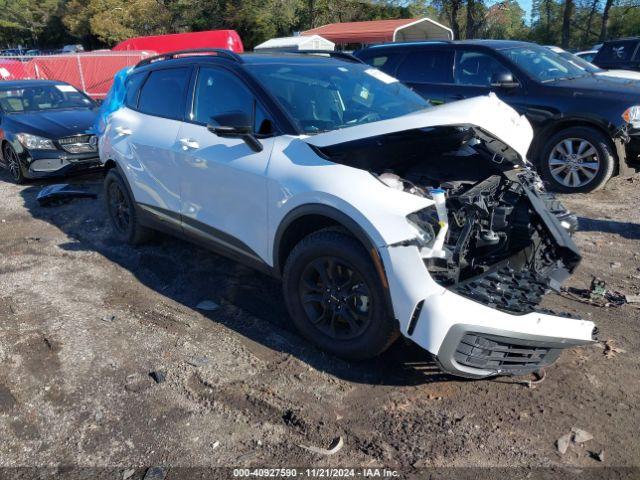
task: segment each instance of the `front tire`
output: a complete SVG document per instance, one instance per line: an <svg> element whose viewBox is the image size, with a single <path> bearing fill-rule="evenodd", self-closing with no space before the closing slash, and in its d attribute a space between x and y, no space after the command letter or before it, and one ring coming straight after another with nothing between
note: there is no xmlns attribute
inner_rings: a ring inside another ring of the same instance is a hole
<svg viewBox="0 0 640 480"><path fill-rule="evenodd" d="M342 358L357 360L375 357L384 351L397 339L399 332L392 315L386 306L385 293L370 255L354 237L340 231L326 229L311 234L303 239L293 250L286 261L283 278L283 285L285 300L293 322L301 334L322 349Z"/></svg>
<svg viewBox="0 0 640 480"><path fill-rule="evenodd" d="M540 172L552 190L568 193L585 193L601 189L611 177L614 170L616 159L609 139L599 131L588 127L572 127L561 131L551 137L543 148L540 163Z"/></svg>
<svg viewBox="0 0 640 480"><path fill-rule="evenodd" d="M152 235L152 230L140 224L134 201L131 197L122 177L115 169L110 169L106 176L104 183L104 192L106 207L114 235L118 241L132 245L138 245L144 243L150 239Z"/></svg>
<svg viewBox="0 0 640 480"><path fill-rule="evenodd" d="M13 181L17 184L25 184L26 178L23 173L18 155L10 144L6 144L3 151L4 160L7 168Z"/></svg>

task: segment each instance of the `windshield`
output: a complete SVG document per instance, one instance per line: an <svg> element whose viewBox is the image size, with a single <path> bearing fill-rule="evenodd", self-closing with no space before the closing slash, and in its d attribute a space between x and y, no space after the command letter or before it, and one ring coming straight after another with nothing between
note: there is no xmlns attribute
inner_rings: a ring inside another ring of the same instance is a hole
<svg viewBox="0 0 640 480"><path fill-rule="evenodd" d="M603 70L584 59L576 55L566 51L558 52L559 55L580 68L590 73L602 72Z"/></svg>
<svg viewBox="0 0 640 480"><path fill-rule="evenodd" d="M58 109L83 108L91 108L95 106L94 102L85 95L69 85L43 85L18 88L10 88L0 89L0 105L5 113L37 112Z"/></svg>
<svg viewBox="0 0 640 480"><path fill-rule="evenodd" d="M323 132L400 116L430 107L428 102L392 77L368 65L326 62L313 64L264 64L248 65L247 67L262 84L282 105L298 125L300 131L310 134Z"/></svg>
<svg viewBox="0 0 640 480"><path fill-rule="evenodd" d="M501 53L512 61L525 71L533 78L544 83L548 82L585 76L590 74L575 64L556 53L545 47L528 46L502 50Z"/></svg>

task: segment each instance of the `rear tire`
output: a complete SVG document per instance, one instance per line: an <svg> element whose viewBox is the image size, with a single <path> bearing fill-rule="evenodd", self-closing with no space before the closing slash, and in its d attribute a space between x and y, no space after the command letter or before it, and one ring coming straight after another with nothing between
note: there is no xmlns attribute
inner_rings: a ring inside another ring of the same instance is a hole
<svg viewBox="0 0 640 480"><path fill-rule="evenodd" d="M111 169L107 174L104 181L104 192L106 207L114 235L117 240L132 245L138 245L146 242L152 238L153 231L147 227L142 226L139 221L134 201L131 197L122 177L115 169Z"/></svg>
<svg viewBox="0 0 640 480"><path fill-rule="evenodd" d="M322 349L342 358L357 360L372 358L383 352L397 339L399 332L392 314L387 308L384 291L371 257L363 246L353 237L340 231L326 229L311 234L298 243L289 255L284 268L283 285L285 299L292 321L302 335Z"/></svg>
<svg viewBox="0 0 640 480"><path fill-rule="evenodd" d="M13 181L17 184L25 184L26 178L23 174L22 169L18 155L10 144L6 144L3 150L3 155L6 166Z"/></svg>
<svg viewBox="0 0 640 480"><path fill-rule="evenodd" d="M616 159L609 139L599 131L588 127L572 127L561 131L551 137L544 146L540 160L540 172L552 190L567 193L584 193L598 190L604 186L613 174L616 163Z"/></svg>

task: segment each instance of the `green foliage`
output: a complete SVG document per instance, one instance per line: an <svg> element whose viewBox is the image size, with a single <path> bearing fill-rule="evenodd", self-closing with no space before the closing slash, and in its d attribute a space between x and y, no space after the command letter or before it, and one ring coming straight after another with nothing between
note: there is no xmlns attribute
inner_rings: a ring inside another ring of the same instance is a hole
<svg viewBox="0 0 640 480"><path fill-rule="evenodd" d="M483 36L487 38L518 39L523 39L528 33L524 20L525 13L516 0L504 0L495 4L488 9L485 18L486 23L483 32Z"/></svg>
<svg viewBox="0 0 640 480"><path fill-rule="evenodd" d="M59 9L59 4L60 0L0 0L0 42L13 45L22 44L36 44L40 40L40 36Z"/></svg>
<svg viewBox="0 0 640 480"><path fill-rule="evenodd" d="M291 35L295 32L329 23L391 18L415 18L427 16L451 27L459 38L494 38L530 40L542 44L560 44L565 0L533 0L531 25L524 23L525 13L516 0L24 0L0 0L0 43L6 46L59 46L65 43L81 42L92 48L108 46L133 36L226 28L238 30L247 49L271 37ZM640 28L640 0L575 0L567 35L571 47L588 47L598 41L602 30L607 37L637 35ZM604 5L610 6L606 29L602 29Z"/></svg>

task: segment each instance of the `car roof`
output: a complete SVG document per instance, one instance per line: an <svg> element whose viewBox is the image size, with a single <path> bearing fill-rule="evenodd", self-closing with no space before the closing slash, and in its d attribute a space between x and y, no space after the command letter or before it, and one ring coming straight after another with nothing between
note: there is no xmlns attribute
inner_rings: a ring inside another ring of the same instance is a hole
<svg viewBox="0 0 640 480"><path fill-rule="evenodd" d="M66 85L66 83L64 82L52 80L16 80L12 81L4 81L0 82L0 89L22 88L27 87L37 86L58 85Z"/></svg>
<svg viewBox="0 0 640 480"><path fill-rule="evenodd" d="M474 40L460 40L456 41L438 40L431 40L407 42L398 42L375 45L364 49L361 51L374 51L378 49L387 49L428 46L447 45L466 45L481 46L496 50L507 49L516 47L539 46L529 42L509 40L476 39Z"/></svg>
<svg viewBox="0 0 640 480"><path fill-rule="evenodd" d="M282 63L297 64L303 64L333 63L337 62L353 64L356 59L350 60L338 57L331 57L325 54L320 53L316 54L312 53L307 53L303 54L292 52L269 52L261 53L253 52L249 53L240 54L244 64L278 64Z"/></svg>
<svg viewBox="0 0 640 480"><path fill-rule="evenodd" d="M636 41L640 40L640 37L622 37L624 38L620 38L607 40L604 42L602 43L613 43L631 41Z"/></svg>
<svg viewBox="0 0 640 480"><path fill-rule="evenodd" d="M255 64L282 64L297 65L330 63L335 65L336 63L344 65L363 62L354 56L342 52L314 51L286 52L271 51L240 53L217 49L200 50L170 52L146 59L137 64L135 69L141 71L147 71L166 66L191 65L195 62L204 62L222 60L231 65L243 66Z"/></svg>

